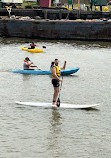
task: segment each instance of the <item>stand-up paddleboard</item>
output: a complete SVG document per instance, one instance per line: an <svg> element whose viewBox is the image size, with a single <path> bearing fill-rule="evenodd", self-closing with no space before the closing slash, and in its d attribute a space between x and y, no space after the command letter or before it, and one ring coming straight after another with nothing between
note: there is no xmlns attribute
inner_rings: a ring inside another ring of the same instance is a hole
<svg viewBox="0 0 111 158"><path fill-rule="evenodd" d="M61 102L60 107L55 106L57 105L52 105L52 103L44 102L23 102L17 101L14 103L21 105L26 105L36 107L52 108L56 108L71 109L78 109L87 108L96 107L98 105L100 104L88 104L84 105L72 104L62 103Z"/></svg>

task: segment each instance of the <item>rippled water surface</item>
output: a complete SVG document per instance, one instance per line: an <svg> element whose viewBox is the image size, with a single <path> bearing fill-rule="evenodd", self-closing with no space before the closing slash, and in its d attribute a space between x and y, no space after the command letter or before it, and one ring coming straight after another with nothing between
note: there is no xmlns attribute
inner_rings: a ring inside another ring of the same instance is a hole
<svg viewBox="0 0 111 158"><path fill-rule="evenodd" d="M111 43L95 42L65 41L41 41L33 40L41 47L46 46L45 52L42 54L33 54L21 50L21 46L27 46L31 39L1 38L0 39L0 111L0 158L111 158L111 80ZM22 69L23 61L27 55L41 70L49 70L50 64L57 57L60 61L61 67L66 59L67 61L67 69L80 67L79 71L73 75L64 77L64 79L61 94L61 102L76 104L87 104L100 103L100 105L95 108L89 109L88 110L62 109L56 110L16 105L14 101L35 101L48 102L52 101L53 88L51 84L51 76L43 75L44 76L15 74L9 71L13 69Z"/></svg>

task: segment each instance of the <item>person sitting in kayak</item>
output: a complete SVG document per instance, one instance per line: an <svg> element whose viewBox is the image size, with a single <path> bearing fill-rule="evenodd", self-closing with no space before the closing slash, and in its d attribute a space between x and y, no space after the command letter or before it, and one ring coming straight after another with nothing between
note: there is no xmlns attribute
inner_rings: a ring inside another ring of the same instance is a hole
<svg viewBox="0 0 111 158"><path fill-rule="evenodd" d="M33 42L30 44L31 48L29 49L35 49L36 46L38 46L33 43L35 42Z"/></svg>
<svg viewBox="0 0 111 158"><path fill-rule="evenodd" d="M66 66L66 61L64 62L64 66L61 68L59 65L59 60L57 59L55 59L55 62L53 63L55 63L52 67L51 72L52 70L52 83L54 88L53 101L53 105L57 105L57 100L59 92L60 83L58 83L63 81L61 78L60 80L61 70L64 70Z"/></svg>
<svg viewBox="0 0 111 158"><path fill-rule="evenodd" d="M55 62L51 62L50 70L52 70L52 68Z"/></svg>
<svg viewBox="0 0 111 158"><path fill-rule="evenodd" d="M25 70L33 70L35 69L30 69L30 67L37 67L35 66L34 66L32 62L30 62L30 60L27 56L24 61L23 68Z"/></svg>

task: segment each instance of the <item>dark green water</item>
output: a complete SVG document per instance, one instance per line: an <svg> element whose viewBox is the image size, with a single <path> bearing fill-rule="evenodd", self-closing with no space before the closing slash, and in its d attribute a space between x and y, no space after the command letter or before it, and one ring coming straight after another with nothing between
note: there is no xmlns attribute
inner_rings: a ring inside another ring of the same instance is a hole
<svg viewBox="0 0 111 158"><path fill-rule="evenodd" d="M111 127L110 123L111 117L111 48L111 43L99 42L62 41L41 41L33 40L41 47L46 46L45 52L42 54L32 54L21 50L21 46L27 46L31 39L1 38L0 39L0 62L1 60L0 69L0 123L1 127L0 134L0 157L3 158L54 158L111 158ZM15 104L15 101L52 101L53 88L51 84L51 80L49 76L24 75L11 73L10 70L15 69L22 69L23 61L26 56L27 56L40 68L44 70L48 70L51 62L57 57L60 61L60 65L61 67L66 59L67 61L67 69L78 67L81 69L75 74L71 76L65 76L61 93L61 102L77 104L87 104L100 103L100 106L87 110L66 110L68 109L60 110L47 109L32 107L20 106Z"/></svg>

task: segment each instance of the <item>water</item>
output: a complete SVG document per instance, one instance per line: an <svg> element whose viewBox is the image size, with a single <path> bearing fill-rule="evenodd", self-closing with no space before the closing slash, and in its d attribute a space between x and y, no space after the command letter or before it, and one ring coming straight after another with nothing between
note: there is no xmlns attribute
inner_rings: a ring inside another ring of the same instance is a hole
<svg viewBox="0 0 111 158"><path fill-rule="evenodd" d="M111 114L111 70L110 72L111 64L111 43L93 42L67 41L38 41L39 47L46 46L45 53L41 54L32 54L21 50L21 45L26 46L32 40L28 39L4 38L0 38L0 57L1 59L0 70L0 123L1 127L0 132L0 158L66 158L111 158L111 128L110 124ZM40 68L44 70L48 70L51 62L56 58L59 58L61 67L66 59L67 61L67 69L78 67L81 69L74 75L64 77L63 85L61 93L61 101L63 102L77 104L85 104L100 103L100 106L93 109L85 110L67 110L69 109L59 110L47 109L25 106L16 105L14 101L52 101L53 88L51 84L51 78L48 76L24 75L11 73L10 70L15 69L22 69L23 61L26 56L27 56ZM37 40L33 41L37 43Z"/></svg>

